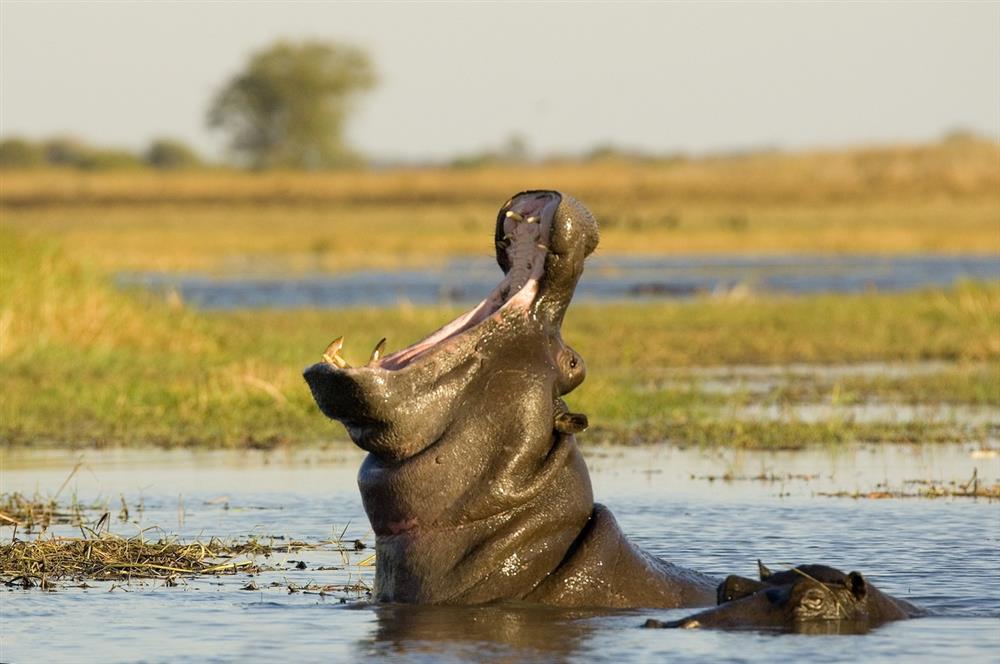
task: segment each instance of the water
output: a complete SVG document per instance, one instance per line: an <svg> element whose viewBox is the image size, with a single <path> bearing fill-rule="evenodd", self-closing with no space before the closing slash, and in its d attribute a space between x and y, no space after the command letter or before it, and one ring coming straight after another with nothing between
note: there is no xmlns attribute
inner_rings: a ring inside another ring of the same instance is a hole
<svg viewBox="0 0 1000 664"><path fill-rule="evenodd" d="M961 280L1000 280L1000 261L995 255L821 256L797 255L754 256L722 256L704 255L679 257L657 256L596 256L588 260L587 269L575 294L575 301L603 301L687 298L697 295L727 293L739 288L763 292L801 294L822 292L901 291L933 286L947 287ZM176 290L186 302L203 309L389 306L405 301L413 304L472 303L481 300L497 283L501 272L490 258L454 259L441 268L421 270L365 271L334 275L317 275L295 278L278 278L271 276L248 276L220 278L190 274L137 273L119 275L119 284L127 286L137 285L161 291Z"/></svg>
<svg viewBox="0 0 1000 664"><path fill-rule="evenodd" d="M86 589L64 587L57 591L0 589L0 661L219 661L280 659L289 661L404 660L421 662L540 661L907 661L995 661L1000 648L1000 504L983 500L858 500L818 496L825 490L870 490L880 483L899 484L908 479L965 480L976 470L984 483L1000 481L1000 456L967 446L884 446L801 452L698 451L664 447L585 449L597 497L610 507L629 536L652 553L712 574L754 574L757 557L776 568L785 563L819 562L862 571L880 588L933 610L933 617L889 624L862 636L812 636L639 629L646 617L674 618L686 612L657 610L607 612L569 611L517 604L473 608L373 606L358 602L340 603L339 596L288 592L288 585L371 582L374 568L357 565L370 551L352 553L350 566L337 554L319 550L274 555L268 563L280 568L254 578L261 590L243 591L247 576L198 578L170 587L155 583L113 589L105 583ZM114 524L114 531L128 535L153 525L186 538L276 536L319 542L335 533L372 543L354 480L362 453L337 446L288 452L90 451L61 494L85 502L104 499L115 512L121 494L132 507L131 522ZM77 452L7 450L2 453L2 491L56 493L78 458ZM789 479L772 482L698 480L725 472L737 477L768 473ZM297 570L292 561L304 560L307 569ZM0 539L11 537L11 528L3 527ZM79 534L65 525L59 532Z"/></svg>

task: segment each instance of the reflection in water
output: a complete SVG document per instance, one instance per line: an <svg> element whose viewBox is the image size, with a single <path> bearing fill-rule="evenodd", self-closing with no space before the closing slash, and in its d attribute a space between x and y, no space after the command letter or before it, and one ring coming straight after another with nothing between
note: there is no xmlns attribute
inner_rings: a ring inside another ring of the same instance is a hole
<svg viewBox="0 0 1000 664"><path fill-rule="evenodd" d="M358 644L368 654L403 656L424 655L433 661L436 656L454 655L463 652L479 655L481 659L502 660L515 655L519 662L527 658L561 661L580 651L587 637L594 629L594 624L585 619L611 613L560 609L533 605L504 603L477 607L385 605L375 607L377 625L372 642L364 641Z"/></svg>

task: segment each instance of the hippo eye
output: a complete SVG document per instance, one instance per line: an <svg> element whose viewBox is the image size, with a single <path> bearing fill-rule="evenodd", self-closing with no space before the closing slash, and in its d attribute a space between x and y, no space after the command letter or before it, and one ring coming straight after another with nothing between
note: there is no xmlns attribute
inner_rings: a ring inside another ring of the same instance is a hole
<svg viewBox="0 0 1000 664"><path fill-rule="evenodd" d="M576 368L578 364L577 358L573 357L569 360L569 364L570 368Z"/></svg>

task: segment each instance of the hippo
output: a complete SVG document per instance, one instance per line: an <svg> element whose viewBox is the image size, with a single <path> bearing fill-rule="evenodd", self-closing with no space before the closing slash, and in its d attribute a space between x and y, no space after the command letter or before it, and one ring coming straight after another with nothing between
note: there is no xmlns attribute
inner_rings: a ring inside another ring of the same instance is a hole
<svg viewBox="0 0 1000 664"><path fill-rule="evenodd" d="M751 630L810 633L863 633L886 622L922 616L924 611L910 603L887 595L873 586L858 572L847 573L824 565L802 565L775 574L758 561L760 581L734 575L726 578L717 588L717 607L675 621L663 622L653 619L647 620L645 627L663 628Z"/></svg>
<svg viewBox="0 0 1000 664"><path fill-rule="evenodd" d="M506 600L566 607L684 607L712 605L716 580L646 554L626 539L610 510L594 501L589 475L575 437L589 425L586 414L572 412L562 398L582 383L587 372L583 358L561 339L561 324L588 256L598 246L598 222L580 202L559 192L541 190L518 193L501 207L495 225L495 256L504 276L498 286L479 304L421 341L390 354L380 341L366 366L352 367L339 355L344 341L339 337L304 375L320 411L343 424L354 443L368 452L357 477L362 500L375 535L376 565L373 599L384 602L469 605Z"/></svg>

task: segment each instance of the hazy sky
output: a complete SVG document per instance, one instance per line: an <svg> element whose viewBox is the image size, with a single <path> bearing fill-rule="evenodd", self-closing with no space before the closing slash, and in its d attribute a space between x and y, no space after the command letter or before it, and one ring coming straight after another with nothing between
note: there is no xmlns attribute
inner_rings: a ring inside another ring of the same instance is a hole
<svg viewBox="0 0 1000 664"><path fill-rule="evenodd" d="M352 145L370 155L385 158L441 158L502 144L510 134L522 134L534 150L579 152L604 142L650 150L699 152L770 146L787 148L934 138L955 126L1000 136L1000 3L754 4L436 3L102 2L53 3L0 0L0 134L39 137L68 132L96 143L138 148L157 135L177 136L214 155L223 140L206 129L203 115L212 93L241 67L250 53L281 37L346 40L369 49L381 77L378 88L363 99L347 131Z"/></svg>

